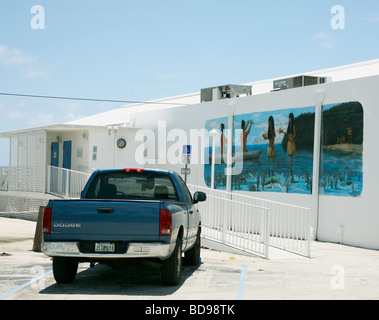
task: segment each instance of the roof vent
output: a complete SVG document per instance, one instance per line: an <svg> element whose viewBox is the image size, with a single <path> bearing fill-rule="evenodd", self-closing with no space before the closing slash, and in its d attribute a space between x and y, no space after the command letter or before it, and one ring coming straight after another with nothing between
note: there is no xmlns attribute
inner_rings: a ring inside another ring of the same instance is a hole
<svg viewBox="0 0 379 320"><path fill-rule="evenodd" d="M229 84L230 85L225 85L214 87L209 88L201 89L201 102L205 102L218 100L239 97L243 95L251 95L252 93L252 86L239 85L235 85Z"/></svg>
<svg viewBox="0 0 379 320"><path fill-rule="evenodd" d="M273 83L273 87L274 91L301 87L319 84L331 82L331 78L327 77L320 77L310 76L300 75L302 76L297 76L295 77L277 80L276 79Z"/></svg>

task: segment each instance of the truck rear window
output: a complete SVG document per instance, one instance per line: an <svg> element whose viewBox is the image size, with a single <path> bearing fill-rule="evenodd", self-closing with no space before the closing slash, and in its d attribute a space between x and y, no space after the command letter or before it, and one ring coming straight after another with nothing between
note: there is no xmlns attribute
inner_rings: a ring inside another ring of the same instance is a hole
<svg viewBox="0 0 379 320"><path fill-rule="evenodd" d="M176 189L171 179L168 174L145 172L141 173L109 172L99 173L92 182L86 196L87 199L109 199L154 200L178 200Z"/></svg>

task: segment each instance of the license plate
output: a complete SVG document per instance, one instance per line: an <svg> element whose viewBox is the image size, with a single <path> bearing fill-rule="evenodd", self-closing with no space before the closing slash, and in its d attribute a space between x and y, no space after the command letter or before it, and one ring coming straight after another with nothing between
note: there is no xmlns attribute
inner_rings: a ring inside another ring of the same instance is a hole
<svg viewBox="0 0 379 320"><path fill-rule="evenodd" d="M113 243L95 243L95 252L114 252L115 250L115 244Z"/></svg>

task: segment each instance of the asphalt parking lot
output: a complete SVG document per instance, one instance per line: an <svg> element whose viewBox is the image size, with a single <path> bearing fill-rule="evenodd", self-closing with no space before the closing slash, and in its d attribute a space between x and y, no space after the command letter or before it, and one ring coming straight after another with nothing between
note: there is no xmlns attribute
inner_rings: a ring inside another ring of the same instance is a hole
<svg viewBox="0 0 379 320"><path fill-rule="evenodd" d="M271 250L271 260L266 260L258 257L222 252L203 248L201 255L203 263L196 267L184 267L182 279L178 286L168 287L161 284L160 271L148 266L133 265L120 269L113 269L105 265L99 264L90 269L88 263L79 265L78 275L72 284L57 284L53 278L50 258L32 250L36 223L17 219L0 218L0 300L192 300L306 300L364 300L379 299L379 251L352 247L337 244L312 242L312 259L276 250Z"/></svg>

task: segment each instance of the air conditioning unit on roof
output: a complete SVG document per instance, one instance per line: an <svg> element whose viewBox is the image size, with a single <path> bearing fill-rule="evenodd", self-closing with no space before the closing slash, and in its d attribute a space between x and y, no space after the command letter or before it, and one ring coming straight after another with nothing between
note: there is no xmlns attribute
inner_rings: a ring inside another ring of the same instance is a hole
<svg viewBox="0 0 379 320"><path fill-rule="evenodd" d="M276 79L273 83L273 89L276 90L282 90L301 87L319 84L331 82L331 78L327 77L322 77L310 76L300 75L302 76L297 76L295 77L277 80Z"/></svg>
<svg viewBox="0 0 379 320"><path fill-rule="evenodd" d="M215 101L216 100L226 99L239 97L243 95L251 95L252 93L252 86L239 85L235 85L230 84L214 87L209 88L201 89L201 102Z"/></svg>

